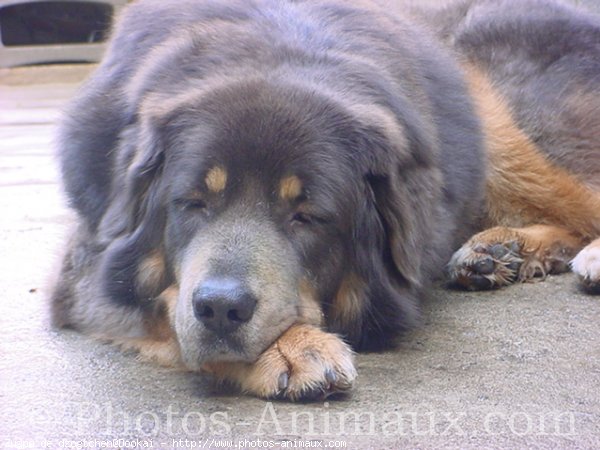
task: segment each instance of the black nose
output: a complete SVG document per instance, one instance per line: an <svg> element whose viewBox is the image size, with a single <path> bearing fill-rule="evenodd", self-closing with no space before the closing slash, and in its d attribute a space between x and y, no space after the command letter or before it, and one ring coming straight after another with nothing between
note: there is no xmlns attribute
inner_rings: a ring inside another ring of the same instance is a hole
<svg viewBox="0 0 600 450"><path fill-rule="evenodd" d="M227 278L214 278L206 281L194 291L192 300L195 317L209 329L217 334L224 335L233 332L242 324L249 321L252 317L257 302L255 298L239 281Z"/></svg>

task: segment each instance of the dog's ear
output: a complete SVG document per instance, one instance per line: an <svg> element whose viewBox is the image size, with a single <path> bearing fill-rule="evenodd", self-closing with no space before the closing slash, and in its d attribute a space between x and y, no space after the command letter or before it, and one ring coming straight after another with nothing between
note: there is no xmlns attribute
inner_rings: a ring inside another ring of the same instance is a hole
<svg viewBox="0 0 600 450"><path fill-rule="evenodd" d="M362 297L360 323L353 324L361 330L358 347L370 346L381 347L391 344L389 338L404 329L414 326L418 319L418 306L424 284L429 276L427 272L435 239L432 224L439 216L438 207L442 190L441 174L437 165L436 144L427 134L427 130L418 123L410 124L392 138L380 127L371 127L361 132L363 155L369 155L360 162L364 176L363 191L364 201L356 215L355 234L356 238L353 295Z"/></svg>
<svg viewBox="0 0 600 450"><path fill-rule="evenodd" d="M376 211L381 220L385 235L385 244L389 251L390 261L393 265L396 272L396 279L403 285L417 290L421 288L428 276L426 272L428 252L432 245L433 233L431 221L436 217L434 206L437 200L435 181L431 181L429 171L415 167L400 169L407 172L384 175L371 175L367 177L367 183L373 194L373 200Z"/></svg>
<svg viewBox="0 0 600 450"><path fill-rule="evenodd" d="M98 273L100 285L107 296L118 303L130 305L155 298L169 285L170 280L162 248L165 224L165 215L161 173L164 161L164 144L161 131L164 121L154 117L146 117L123 132L114 174L111 202L98 229L99 240L104 242L106 248L103 253Z"/></svg>
<svg viewBox="0 0 600 450"><path fill-rule="evenodd" d="M439 163L438 148L435 129L419 115L407 107L402 115L401 130L394 135L385 129L373 130L366 134L366 144L376 156L372 162L366 175L366 184L373 194L373 201L384 226L393 263L405 284L418 289L430 274L426 273L430 266L428 250L435 247L433 227L440 218L440 204L443 194L443 178Z"/></svg>

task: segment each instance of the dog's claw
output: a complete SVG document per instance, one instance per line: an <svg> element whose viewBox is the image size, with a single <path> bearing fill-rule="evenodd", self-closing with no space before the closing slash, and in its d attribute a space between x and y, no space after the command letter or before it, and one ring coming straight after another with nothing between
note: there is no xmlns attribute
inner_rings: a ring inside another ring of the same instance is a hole
<svg viewBox="0 0 600 450"><path fill-rule="evenodd" d="M321 384L303 390L298 398L306 401L322 399L325 399L330 396L344 391L348 388L344 386L338 386L335 384L339 381L339 377L333 369L326 369L324 373L325 382ZM278 383L278 388L279 392L276 397L279 398L285 398L286 394L285 393L289 386L289 374L285 372L279 376Z"/></svg>
<svg viewBox="0 0 600 450"><path fill-rule="evenodd" d="M289 376L287 372L283 372L279 377L278 382L278 387L280 391L284 391L288 386L289 382Z"/></svg>
<svg viewBox="0 0 600 450"><path fill-rule="evenodd" d="M327 369L325 373L325 377L327 382L331 385L333 385L335 384L337 380L337 376L335 372L331 369Z"/></svg>

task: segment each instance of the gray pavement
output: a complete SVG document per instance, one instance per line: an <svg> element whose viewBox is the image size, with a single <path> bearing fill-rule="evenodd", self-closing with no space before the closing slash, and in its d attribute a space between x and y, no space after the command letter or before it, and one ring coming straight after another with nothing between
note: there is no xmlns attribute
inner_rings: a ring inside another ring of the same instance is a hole
<svg viewBox="0 0 600 450"><path fill-rule="evenodd" d="M83 66L75 68L37 68L0 71L0 385L0 448L98 448L111 443L123 448L151 443L154 448L233 448L240 438L239 448L291 447L306 444L343 448L549 448L600 448L600 298L580 294L572 275L552 277L542 283L519 285L497 292L467 293L437 289L424 306L422 327L406 336L396 351L358 356L358 384L350 397L325 402L298 404L265 401L227 392L202 376L157 367L75 333L50 329L45 299L47 282L58 263L63 237L68 233L71 216L64 206L52 153L52 138L60 108L88 69Z"/></svg>

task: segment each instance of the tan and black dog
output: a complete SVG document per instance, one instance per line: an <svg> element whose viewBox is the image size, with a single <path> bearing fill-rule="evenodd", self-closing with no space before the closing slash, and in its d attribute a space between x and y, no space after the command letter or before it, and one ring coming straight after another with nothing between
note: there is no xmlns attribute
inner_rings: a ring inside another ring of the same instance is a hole
<svg viewBox="0 0 600 450"><path fill-rule="evenodd" d="M467 1L421 14L396 1L144 0L133 3L120 19L103 62L72 103L62 125L60 155L64 186L79 220L51 299L54 324L119 343L163 364L180 364L192 370L205 370L257 396L301 399L348 390L354 381L353 350L384 348L394 343L394 337L417 322L419 301L434 280L449 272L452 283L471 289L489 288L569 269L570 259L590 292L600 286L600 242L589 243L600 234L600 21L570 7L539 0Z"/></svg>

